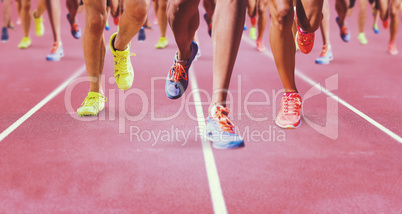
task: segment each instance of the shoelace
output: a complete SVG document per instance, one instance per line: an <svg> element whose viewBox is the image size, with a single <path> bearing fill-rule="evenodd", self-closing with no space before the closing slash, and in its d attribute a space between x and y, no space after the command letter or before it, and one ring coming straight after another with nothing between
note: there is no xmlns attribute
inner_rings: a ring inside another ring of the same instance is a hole
<svg viewBox="0 0 402 214"><path fill-rule="evenodd" d="M300 110L302 102L301 101L300 97L296 94L290 94L285 97L281 98L283 99L283 102L284 114L291 115L295 115L299 116L300 114Z"/></svg>
<svg viewBox="0 0 402 214"><path fill-rule="evenodd" d="M184 79L184 80L188 81L186 71L185 73L185 69L189 66L184 66L180 63L177 61L176 61L174 66L170 69L169 74L170 80L175 82L175 83L179 81L180 79ZM172 74L173 71L173 76Z"/></svg>
<svg viewBox="0 0 402 214"><path fill-rule="evenodd" d="M219 123L221 127L222 130L226 132L233 133L234 133L234 126L233 124L227 116L229 114L229 110L225 107L221 106L217 106L216 115L217 116L212 118Z"/></svg>
<svg viewBox="0 0 402 214"><path fill-rule="evenodd" d="M119 65L120 69L116 69L115 72L115 73L120 74L124 74L128 73L127 65L128 65L127 59L127 55L123 53L120 54L118 53L115 55L116 61L115 63ZM128 57L133 56L135 56L135 54L130 52L128 53ZM121 72L124 71L126 72Z"/></svg>
<svg viewBox="0 0 402 214"><path fill-rule="evenodd" d="M95 106L93 105L97 104L96 106L98 109L98 103L101 102L106 102L107 100L107 98L102 95L97 95L99 96L87 96L81 105L82 106ZM99 102L96 101L99 100ZM98 98L100 99L97 99Z"/></svg>
<svg viewBox="0 0 402 214"><path fill-rule="evenodd" d="M72 25L73 30L76 32L80 31L79 30L79 27L77 23L75 21Z"/></svg>
<svg viewBox="0 0 402 214"><path fill-rule="evenodd" d="M348 30L347 27L344 26L341 28L342 34L347 35L348 34Z"/></svg>

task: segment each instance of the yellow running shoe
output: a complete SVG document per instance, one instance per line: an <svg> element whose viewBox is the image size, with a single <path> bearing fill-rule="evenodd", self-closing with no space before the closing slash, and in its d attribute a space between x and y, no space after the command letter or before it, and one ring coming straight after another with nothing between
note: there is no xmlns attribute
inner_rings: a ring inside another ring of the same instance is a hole
<svg viewBox="0 0 402 214"><path fill-rule="evenodd" d="M164 48L168 45L168 41L166 37L160 37L160 38L155 46L156 49L162 49Z"/></svg>
<svg viewBox="0 0 402 214"><path fill-rule="evenodd" d="M129 89L132 85L134 78L134 73L130 58L130 56L135 56L135 54L134 53L130 53L130 42L127 47L124 51L122 51L116 50L114 47L114 43L117 33L114 33L111 37L109 42L110 48L111 51L114 59L114 72L115 80L117 85L120 89L125 90Z"/></svg>
<svg viewBox="0 0 402 214"><path fill-rule="evenodd" d="M107 100L108 99L101 94L97 92L89 92L83 103L82 103L80 108L78 108L77 112L79 116L96 116L100 111L104 109L105 103Z"/></svg>
<svg viewBox="0 0 402 214"><path fill-rule="evenodd" d="M38 18L36 18L36 14L37 12L36 9L33 13L33 17L35 26L35 32L38 37L40 37L44 35L44 31L43 16L41 16Z"/></svg>
<svg viewBox="0 0 402 214"><path fill-rule="evenodd" d="M257 31L255 27L251 27L250 30L249 36L252 40L256 40L257 38Z"/></svg>
<svg viewBox="0 0 402 214"><path fill-rule="evenodd" d="M18 46L19 49L24 49L28 48L31 44L31 39L28 37L23 37L21 41Z"/></svg>
<svg viewBox="0 0 402 214"><path fill-rule="evenodd" d="M368 42L368 41L365 36L365 35L364 31L363 33L359 33L357 39L358 37L358 39L362 45L366 45Z"/></svg>

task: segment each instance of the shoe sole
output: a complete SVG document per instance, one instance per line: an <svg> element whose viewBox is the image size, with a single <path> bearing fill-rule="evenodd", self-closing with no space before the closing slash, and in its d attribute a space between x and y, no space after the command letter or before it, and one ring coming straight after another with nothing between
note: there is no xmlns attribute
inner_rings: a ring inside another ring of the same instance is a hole
<svg viewBox="0 0 402 214"><path fill-rule="evenodd" d="M212 147L216 149L237 149L245 147L244 141L239 144L237 144L232 146L228 145L230 146L218 146L215 144L214 143L213 139L210 137L205 133L205 135L206 139L210 141L211 143L212 141Z"/></svg>
<svg viewBox="0 0 402 214"><path fill-rule="evenodd" d="M302 122L302 120L300 120L300 122L297 126L289 125L283 126L277 123L277 121L274 122L281 128L286 129L295 129L301 126Z"/></svg>

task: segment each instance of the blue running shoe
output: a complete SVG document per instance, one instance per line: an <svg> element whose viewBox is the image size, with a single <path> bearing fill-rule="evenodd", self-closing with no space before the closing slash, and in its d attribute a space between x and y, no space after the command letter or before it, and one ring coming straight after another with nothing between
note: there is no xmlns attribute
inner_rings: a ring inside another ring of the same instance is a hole
<svg viewBox="0 0 402 214"><path fill-rule="evenodd" d="M228 118L229 110L225 107L220 105L216 105L212 107L211 112L206 122L206 128L205 133L207 138L211 141L214 148L221 149L231 149L244 147L244 140L240 136L235 133L235 126Z"/></svg>
<svg viewBox="0 0 402 214"><path fill-rule="evenodd" d="M77 20L76 20L73 22L70 21L70 14L67 14L67 18L70 24L71 28L71 32L74 38L77 39L81 38L82 33L81 32L80 28L77 22Z"/></svg>
<svg viewBox="0 0 402 214"><path fill-rule="evenodd" d="M146 37L145 31L144 27L141 27L140 31L139 29L138 37L138 41L145 41Z"/></svg>
<svg viewBox="0 0 402 214"><path fill-rule="evenodd" d="M105 27L105 30L110 31L111 29L107 20Z"/></svg>
<svg viewBox="0 0 402 214"><path fill-rule="evenodd" d="M380 32L377 25L378 24L374 24L373 26L373 30L375 34L379 34Z"/></svg>
<svg viewBox="0 0 402 214"><path fill-rule="evenodd" d="M64 53L62 45L61 44L60 46L58 42L54 42L53 47L50 54L47 55L46 60L51 61L60 61L60 60L64 55Z"/></svg>
<svg viewBox="0 0 402 214"><path fill-rule="evenodd" d="M207 18L207 14L205 12L204 17L204 19L208 26L208 33L211 38L212 30L212 23L208 22Z"/></svg>
<svg viewBox="0 0 402 214"><path fill-rule="evenodd" d="M177 52L174 60L173 65L170 70L167 77L165 87L165 91L167 95L170 99L176 99L182 96L187 88L188 84L188 75L191 64L196 56L198 52L198 47L197 43L193 41L191 45L191 56L189 60L183 61L179 61L177 58Z"/></svg>
<svg viewBox="0 0 402 214"><path fill-rule="evenodd" d="M351 36L346 26L346 22L344 25L345 26L341 26L339 22L339 18L337 17L336 16L336 21L340 29L340 35L343 41L345 42L349 42L351 37Z"/></svg>
<svg viewBox="0 0 402 214"><path fill-rule="evenodd" d="M2 30L1 37L1 41L3 42L7 42L9 40L9 36L7 27L3 27Z"/></svg>
<svg viewBox="0 0 402 214"><path fill-rule="evenodd" d="M331 49L326 45L324 45L322 51L320 55L320 57L319 57L314 61L318 64L329 64L332 59L333 61L333 54Z"/></svg>

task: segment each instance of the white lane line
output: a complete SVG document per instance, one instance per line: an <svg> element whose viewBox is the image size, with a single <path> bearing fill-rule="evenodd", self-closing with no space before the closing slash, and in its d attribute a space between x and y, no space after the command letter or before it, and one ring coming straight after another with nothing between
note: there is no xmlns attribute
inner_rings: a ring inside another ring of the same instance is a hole
<svg viewBox="0 0 402 214"><path fill-rule="evenodd" d="M345 101L322 86L310 78L298 69L295 69L295 74L306 82L310 84L311 86L315 87L323 92L333 99L337 101L370 123L388 135L393 138L400 143L402 143L402 138L376 121L365 114ZM242 40L246 42L251 46L255 46L255 42L246 36L242 36ZM266 50L262 53L266 56L274 60L272 53L272 52Z"/></svg>
<svg viewBox="0 0 402 214"><path fill-rule="evenodd" d="M206 138L204 134L205 130L206 123L202 107L201 102L198 85L196 79L194 70L190 66L190 79L197 117L202 145L204 158L209 186L213 207L214 213L219 214L226 214L227 210L220 183L219 177L216 166L210 142Z"/></svg>
<svg viewBox="0 0 402 214"><path fill-rule="evenodd" d="M82 74L85 70L85 65L84 65L78 69L73 75L54 90L47 96L41 101L36 105L20 118L5 130L0 134L0 142L5 138L23 123L35 113L42 107L56 96L68 86L68 84Z"/></svg>

